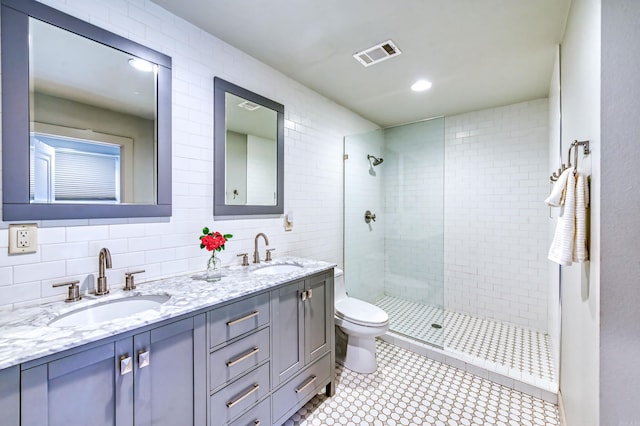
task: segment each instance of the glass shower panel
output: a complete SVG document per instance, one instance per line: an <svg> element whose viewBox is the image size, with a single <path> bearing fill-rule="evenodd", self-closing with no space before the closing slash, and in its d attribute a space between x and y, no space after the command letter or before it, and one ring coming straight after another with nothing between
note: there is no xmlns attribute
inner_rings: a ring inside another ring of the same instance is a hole
<svg viewBox="0 0 640 426"><path fill-rule="evenodd" d="M385 156L388 162L385 172L385 183L384 187L386 228L385 233L385 296L394 301L390 305L392 330L440 347L444 345L444 252L444 117L391 128L385 130Z"/></svg>

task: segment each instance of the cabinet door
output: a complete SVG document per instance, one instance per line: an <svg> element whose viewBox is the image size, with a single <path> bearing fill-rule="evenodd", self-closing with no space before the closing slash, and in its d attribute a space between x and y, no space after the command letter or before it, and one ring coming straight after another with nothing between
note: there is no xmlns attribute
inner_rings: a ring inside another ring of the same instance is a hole
<svg viewBox="0 0 640 426"><path fill-rule="evenodd" d="M273 366L273 386L276 386L292 376L303 367L304 363L304 309L301 297L304 286L304 281L297 281L272 291L272 297L273 315L272 319L273 333L273 354L272 358Z"/></svg>
<svg viewBox="0 0 640 426"><path fill-rule="evenodd" d="M331 347L331 319L333 315L333 296L331 283L328 282L331 278L326 275L316 275L305 280L305 289L307 297L304 303L304 315L305 319L304 324L305 329L304 354L305 364L308 364L317 359L329 351Z"/></svg>
<svg viewBox="0 0 640 426"><path fill-rule="evenodd" d="M15 366L6 369L0 370L0 424L4 426L20 426L20 414L19 410L20 406L20 373L19 366Z"/></svg>
<svg viewBox="0 0 640 426"><path fill-rule="evenodd" d="M116 425L116 416L123 419L118 425L131 425L133 411L129 391L133 382L131 374L120 375L120 355L116 355L116 349L126 357L131 349L130 338L125 341L106 344L23 370L21 374L21 417L23 426L99 426Z"/></svg>
<svg viewBox="0 0 640 426"><path fill-rule="evenodd" d="M206 349L205 314L178 321L135 336L134 341L135 364L134 369L134 388L135 426L152 425L156 426L195 425L204 425L206 421Z"/></svg>

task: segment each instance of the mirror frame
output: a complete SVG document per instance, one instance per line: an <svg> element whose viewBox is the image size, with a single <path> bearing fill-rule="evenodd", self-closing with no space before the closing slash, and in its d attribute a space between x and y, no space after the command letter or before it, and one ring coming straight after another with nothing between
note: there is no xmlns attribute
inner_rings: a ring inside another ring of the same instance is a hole
<svg viewBox="0 0 640 426"><path fill-rule="evenodd" d="M2 163L3 221L150 217L170 217L172 208L171 143L171 57L57 10L32 0L1 0L2 105ZM157 183L156 204L81 204L66 203L54 204L30 203L29 195L29 16L124 52L145 59L158 65L156 130L157 134Z"/></svg>
<svg viewBox="0 0 640 426"><path fill-rule="evenodd" d="M284 105L278 103L220 78L215 76L214 81L214 217L229 216L258 215L278 215L284 213ZM226 171L225 167L226 159L226 122L225 99L226 93L230 93L275 111L277 115L277 199L276 205L229 205L225 204Z"/></svg>

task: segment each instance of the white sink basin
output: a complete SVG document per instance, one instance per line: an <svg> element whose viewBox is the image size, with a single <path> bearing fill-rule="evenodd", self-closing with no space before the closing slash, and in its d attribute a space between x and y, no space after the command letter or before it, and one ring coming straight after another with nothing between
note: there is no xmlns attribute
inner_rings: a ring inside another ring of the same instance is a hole
<svg viewBox="0 0 640 426"><path fill-rule="evenodd" d="M59 316L52 320L49 325L58 327L67 326L89 325L113 320L159 307L171 298L167 295L141 295L111 300L78 309Z"/></svg>
<svg viewBox="0 0 640 426"><path fill-rule="evenodd" d="M283 263L281 264L272 264L258 267L252 271L253 274L262 275L283 274L298 271L304 266L294 263Z"/></svg>

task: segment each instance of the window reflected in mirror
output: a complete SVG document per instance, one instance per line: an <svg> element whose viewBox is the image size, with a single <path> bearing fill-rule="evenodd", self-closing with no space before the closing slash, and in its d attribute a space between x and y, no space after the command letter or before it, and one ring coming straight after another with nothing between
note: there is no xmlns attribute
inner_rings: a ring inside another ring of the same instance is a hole
<svg viewBox="0 0 640 426"><path fill-rule="evenodd" d="M277 204L277 112L269 108L260 105L230 93L226 93L225 101L226 117L226 150L225 205L259 205L272 206Z"/></svg>

